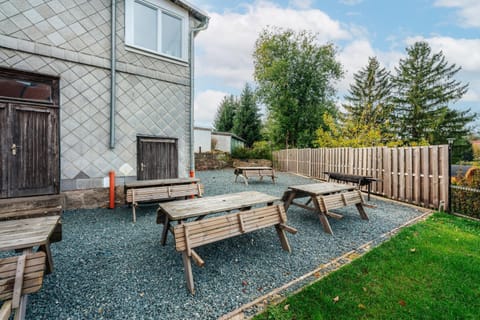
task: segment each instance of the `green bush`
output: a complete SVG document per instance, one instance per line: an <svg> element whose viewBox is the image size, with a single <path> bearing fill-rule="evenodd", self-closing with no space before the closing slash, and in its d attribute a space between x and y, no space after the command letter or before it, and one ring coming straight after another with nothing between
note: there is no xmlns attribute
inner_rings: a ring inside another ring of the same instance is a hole
<svg viewBox="0 0 480 320"><path fill-rule="evenodd" d="M253 148L245 148L243 147L235 148L232 153L232 157L238 159L263 159L272 160L272 154L270 146L267 141L258 141L253 144Z"/></svg>

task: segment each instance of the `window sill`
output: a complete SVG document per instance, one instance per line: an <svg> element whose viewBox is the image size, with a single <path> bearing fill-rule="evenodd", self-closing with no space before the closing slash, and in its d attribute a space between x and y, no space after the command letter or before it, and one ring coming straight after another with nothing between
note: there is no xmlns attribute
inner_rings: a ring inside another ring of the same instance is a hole
<svg viewBox="0 0 480 320"><path fill-rule="evenodd" d="M140 54L153 58L164 61L177 64L183 66L187 66L189 65L188 61L183 59L158 53L153 51L135 46L130 45L125 43L125 50L129 52Z"/></svg>

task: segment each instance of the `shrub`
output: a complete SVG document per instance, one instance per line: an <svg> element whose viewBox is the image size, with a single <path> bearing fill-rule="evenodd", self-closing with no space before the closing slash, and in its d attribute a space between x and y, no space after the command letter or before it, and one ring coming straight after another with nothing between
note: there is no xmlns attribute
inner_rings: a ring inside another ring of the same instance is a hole
<svg viewBox="0 0 480 320"><path fill-rule="evenodd" d="M252 148L246 148L242 147L236 148L232 151L232 157L238 159L264 159L271 160L272 156L270 144L266 141L259 141L254 143Z"/></svg>

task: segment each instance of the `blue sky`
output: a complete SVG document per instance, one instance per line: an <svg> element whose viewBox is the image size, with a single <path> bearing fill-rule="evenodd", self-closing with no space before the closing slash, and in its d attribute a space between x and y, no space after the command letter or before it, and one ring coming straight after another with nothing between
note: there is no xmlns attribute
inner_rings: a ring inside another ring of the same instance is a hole
<svg viewBox="0 0 480 320"><path fill-rule="evenodd" d="M247 1L191 0L192 4L208 13L211 18L209 28L198 35L196 39L195 100L195 124L199 126L210 127L221 99L228 94L238 95L246 82L254 84L252 54L255 41L260 31L268 25L299 30L306 29L318 34L319 43L333 42L338 48L337 57L346 71L345 78L336 84L338 91L338 101L341 102L348 89L353 74L366 65L369 56L376 56L387 69L393 71L400 58L405 57L405 48L418 40L428 41L434 52L442 51L449 62L462 67L456 79L470 85L469 90L462 100L451 106L458 109L470 108L480 115L480 0L408 0L396 1L374 0L251 0ZM476 124L480 125L478 118Z"/></svg>

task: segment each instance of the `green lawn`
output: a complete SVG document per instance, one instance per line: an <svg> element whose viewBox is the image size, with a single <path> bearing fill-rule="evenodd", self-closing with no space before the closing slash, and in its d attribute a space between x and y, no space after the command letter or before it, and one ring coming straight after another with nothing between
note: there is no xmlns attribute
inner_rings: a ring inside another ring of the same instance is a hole
<svg viewBox="0 0 480 320"><path fill-rule="evenodd" d="M480 223L438 213L425 221L405 229L392 239L353 262L287 299L279 305L271 307L264 313L253 319L436 319L480 319Z"/></svg>

